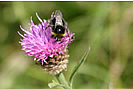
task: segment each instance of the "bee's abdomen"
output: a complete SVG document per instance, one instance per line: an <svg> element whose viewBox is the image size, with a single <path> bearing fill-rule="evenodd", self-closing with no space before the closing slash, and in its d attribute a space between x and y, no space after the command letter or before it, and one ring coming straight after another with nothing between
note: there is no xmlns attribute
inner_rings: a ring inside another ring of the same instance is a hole
<svg viewBox="0 0 133 89"><path fill-rule="evenodd" d="M56 26L55 29L54 29L51 31L57 34L64 34L65 32L65 28L64 27L59 25L60 26Z"/></svg>

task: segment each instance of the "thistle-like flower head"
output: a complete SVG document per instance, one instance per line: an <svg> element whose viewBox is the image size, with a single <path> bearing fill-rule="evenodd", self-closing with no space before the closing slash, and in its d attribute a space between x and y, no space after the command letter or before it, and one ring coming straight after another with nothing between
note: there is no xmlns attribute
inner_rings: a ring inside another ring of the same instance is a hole
<svg viewBox="0 0 133 89"><path fill-rule="evenodd" d="M55 58L55 56L64 55L65 55L64 50L66 50L68 48L68 44L72 42L73 40L73 35L75 35L68 30L70 29L66 29L69 31L65 35L61 40L62 41L56 41L56 39L54 38L52 38L51 29L51 27L46 28L48 25L47 21L45 20L42 21L38 15L37 13L36 13L38 20L39 18L40 23L37 25L33 23L32 16L31 19L30 29L28 31L23 29L20 25L21 30L25 32L26 33L22 35L19 31L18 33L22 38L20 42L21 46L22 46L22 50L24 50L28 57L29 56L33 56L34 58L34 60L36 60L41 63L42 66L46 64L47 64L47 63L46 59L47 60L50 58ZM54 15L52 13L51 17L52 19Z"/></svg>

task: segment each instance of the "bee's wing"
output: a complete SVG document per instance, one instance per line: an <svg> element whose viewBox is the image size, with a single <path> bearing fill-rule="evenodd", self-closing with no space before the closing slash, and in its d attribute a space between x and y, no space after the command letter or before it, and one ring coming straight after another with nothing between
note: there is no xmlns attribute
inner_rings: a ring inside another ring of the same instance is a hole
<svg viewBox="0 0 133 89"><path fill-rule="evenodd" d="M60 10L56 10L55 13L56 18L58 16L62 17L62 14Z"/></svg>
<svg viewBox="0 0 133 89"><path fill-rule="evenodd" d="M67 22L63 19L65 18L62 18L63 26L65 26L66 29L67 27Z"/></svg>

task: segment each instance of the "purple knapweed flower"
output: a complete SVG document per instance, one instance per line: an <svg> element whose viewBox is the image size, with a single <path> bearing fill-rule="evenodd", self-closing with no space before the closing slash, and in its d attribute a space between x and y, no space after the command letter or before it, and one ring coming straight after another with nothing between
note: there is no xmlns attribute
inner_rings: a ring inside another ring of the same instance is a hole
<svg viewBox="0 0 133 89"><path fill-rule="evenodd" d="M64 63L67 63L69 62L65 60L68 59L69 55L67 53L68 44L72 42L74 40L73 37L74 34L69 31L69 28L65 35L61 40L62 41L56 41L56 39L54 38L52 38L51 29L51 27L45 28L49 25L48 24L46 20L42 21L36 12L37 19L38 18L41 23L40 23L37 25L33 23L32 16L31 18L31 22L29 31L24 30L20 25L21 30L25 32L26 33L22 35L19 31L18 33L22 38L20 43L22 47L22 51L23 49L27 55L28 56L33 56L35 61L36 59L37 61L44 69L45 70L52 74L56 74L65 69L66 68L66 64L64 65ZM54 16L52 12L51 18L55 17ZM62 67L61 65L63 64L64 66ZM60 69L59 67L60 65Z"/></svg>

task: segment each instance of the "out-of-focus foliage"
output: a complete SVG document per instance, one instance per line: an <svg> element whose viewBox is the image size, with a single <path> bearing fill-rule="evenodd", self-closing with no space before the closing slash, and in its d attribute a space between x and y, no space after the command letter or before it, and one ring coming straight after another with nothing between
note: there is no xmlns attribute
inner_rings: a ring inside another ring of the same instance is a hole
<svg viewBox="0 0 133 89"><path fill-rule="evenodd" d="M75 41L71 45L69 49L70 58L69 59L68 69L65 73L66 78L68 79L73 68L83 55L86 50L91 46L91 51L84 64L79 70L77 75L75 77L73 88L76 89L109 89L110 86L121 89L133 88L133 28L133 2L0 2L0 89L48 89L48 83L52 81L55 77L46 73L31 60L33 58L25 56L25 53L21 50L21 46L18 42L21 37L17 34L17 30L23 33L18 26L22 25L25 29L29 29L30 18L32 15L34 23L38 24L39 22L35 14L37 12L41 18L46 20L50 18L52 12L58 9L62 11L64 17L68 24L68 28L75 33ZM55 89L61 89L59 87Z"/></svg>

